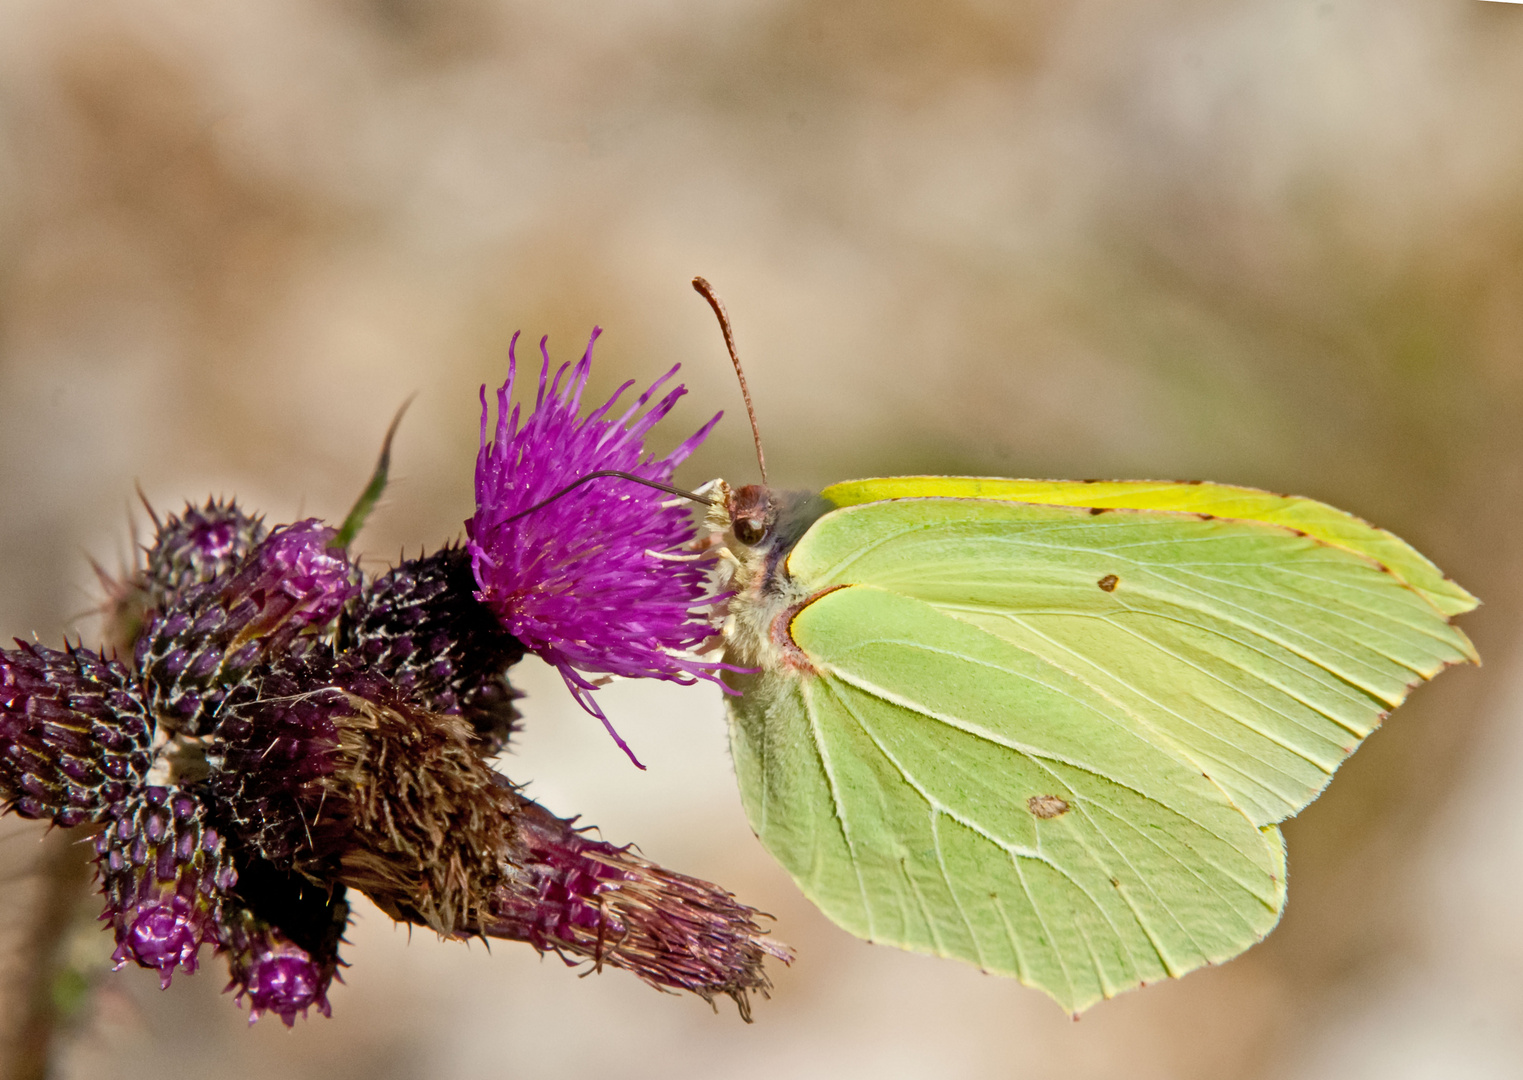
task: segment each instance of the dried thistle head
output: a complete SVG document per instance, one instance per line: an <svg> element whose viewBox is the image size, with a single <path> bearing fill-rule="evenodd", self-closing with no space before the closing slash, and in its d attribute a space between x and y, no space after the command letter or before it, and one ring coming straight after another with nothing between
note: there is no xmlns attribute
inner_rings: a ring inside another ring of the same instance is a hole
<svg viewBox="0 0 1523 1080"><path fill-rule="evenodd" d="M378 687L350 677L342 690L333 685L282 699L324 712L325 765L318 774L299 781L306 768L292 772L283 804L264 794L256 812L261 822L278 823L285 804L287 836L310 829L310 851L320 859L337 859L324 873L364 893L393 918L429 926L444 937L484 936L524 941L569 960L625 968L658 987L733 997L748 1015L747 994L768 988L763 958L791 959L788 951L763 934L758 913L714 885L664 869L626 848L602 842L523 796L481 758L473 728L462 719L379 698ZM244 744L251 749L268 739L279 748L275 729L257 724Z"/></svg>
<svg viewBox="0 0 1523 1080"><path fill-rule="evenodd" d="M554 951L570 964L585 961L627 969L657 988L692 991L710 1002L721 993L734 999L743 1018L750 1021L749 992L766 994L771 985L762 966L766 956L791 963L792 950L768 937L759 924L762 915L715 885L666 869L636 854L631 846L617 846L592 838L572 820L562 819L514 792L514 806L507 818L514 851L493 901L494 920L486 932L491 936L527 941L542 951Z"/></svg>

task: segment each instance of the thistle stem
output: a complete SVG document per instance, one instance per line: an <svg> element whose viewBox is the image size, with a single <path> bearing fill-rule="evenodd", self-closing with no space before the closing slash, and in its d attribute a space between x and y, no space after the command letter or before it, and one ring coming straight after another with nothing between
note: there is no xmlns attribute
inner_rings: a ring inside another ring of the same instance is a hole
<svg viewBox="0 0 1523 1080"><path fill-rule="evenodd" d="M86 894L91 874L91 846L81 843L78 829L50 829L41 842L42 850L37 863L37 876L41 885L34 908L35 916L27 947L30 954L18 969L24 973L21 1013L15 1028L12 1050L5 1075L6 1080L45 1080L52 1073L51 1060L59 1018L54 989L63 964L69 935L80 899Z"/></svg>

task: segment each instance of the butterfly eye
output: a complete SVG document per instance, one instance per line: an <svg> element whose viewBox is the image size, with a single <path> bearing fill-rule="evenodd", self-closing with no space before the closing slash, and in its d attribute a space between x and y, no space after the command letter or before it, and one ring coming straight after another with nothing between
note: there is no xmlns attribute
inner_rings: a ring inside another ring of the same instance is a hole
<svg viewBox="0 0 1523 1080"><path fill-rule="evenodd" d="M764 523L748 518L738 518L733 525L733 531L737 540L744 545L753 546L759 543L766 536L767 532Z"/></svg>

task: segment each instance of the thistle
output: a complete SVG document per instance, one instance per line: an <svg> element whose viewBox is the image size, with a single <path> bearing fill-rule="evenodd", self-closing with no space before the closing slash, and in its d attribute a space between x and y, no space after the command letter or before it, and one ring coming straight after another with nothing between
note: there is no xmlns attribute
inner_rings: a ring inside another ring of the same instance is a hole
<svg viewBox="0 0 1523 1080"><path fill-rule="evenodd" d="M353 889L395 919L430 927L443 937L516 939L575 963L625 968L656 987L732 997L749 1019L748 993L767 990L764 958L790 958L759 929L758 915L721 888L662 868L529 801L488 760L506 745L518 718L507 670L531 650L557 665L579 701L597 716L589 674L616 674L691 681L714 673L692 650L711 634L705 566L684 554L694 535L689 513L634 483L604 480L535 508L581 474L611 467L662 482L705 436L712 422L662 459L644 453L641 440L683 393L679 386L641 415L669 373L617 420L607 420L613 401L578 419L590 354L549 381L547 359L535 412L503 416L477 462L478 509L467 546L451 544L373 576L361 573L346 548L384 488L391 437L363 497L338 531L314 519L271 529L234 503L210 502L164 519L138 568L108 589L107 635L130 664L77 645L58 651L26 643L0 653L0 793L5 809L62 826L92 827L114 961L152 968L166 987L176 970L196 971L205 946L227 961L231 989L253 1019L270 1012L289 1025L313 1008L327 1016ZM505 411L516 373L511 370L498 402Z"/></svg>
<svg viewBox="0 0 1523 1080"><path fill-rule="evenodd" d="M109 808L121 801L149 772L153 724L132 673L119 663L77 646L61 652L18 641L18 650L0 652L0 785L9 798L9 807L24 817L50 819L62 826L107 820Z"/></svg>
<svg viewBox="0 0 1523 1080"><path fill-rule="evenodd" d="M512 868L494 894L488 935L526 941L543 951L554 951L570 965L583 961L626 968L654 986L689 990L710 1001L719 993L733 997L744 1019L750 1019L748 993L770 988L761 966L764 955L791 962L791 950L768 939L758 927L756 913L716 886L663 868L624 848L597 840L516 793L510 817L515 856L506 864Z"/></svg>
<svg viewBox="0 0 1523 1080"><path fill-rule="evenodd" d="M276 1013L289 1028L297 1015L314 1006L324 1017L332 1014L326 994L342 963L337 952L350 913L343 886L322 885L300 875L283 873L267 863L255 861L248 864L238 882L236 894L225 901L218 927L218 943L227 956L230 978L228 988L238 1000L248 997L251 1023L266 1011Z"/></svg>
<svg viewBox="0 0 1523 1080"><path fill-rule="evenodd" d="M180 515L170 517L163 523L155 522L157 528L156 541L149 547L139 583L148 608L160 608L196 584L212 581L238 564L269 533L261 518L248 515L235 503L209 499L203 508L188 505Z"/></svg>
<svg viewBox="0 0 1523 1080"><path fill-rule="evenodd" d="M144 500L156 528L156 536L133 573L118 581L99 567L95 568L108 597L101 610L105 642L119 653L131 654L149 610L161 608L193 585L210 581L242 560L268 534L261 518L247 514L235 502L209 499L203 508L188 504L180 515L171 515L162 522Z"/></svg>
<svg viewBox="0 0 1523 1080"><path fill-rule="evenodd" d="M695 533L690 511L659 491L627 479L608 477L565 490L589 474L614 469L664 484L721 418L717 415L663 458L644 452L643 439L687 391L679 385L646 409L677 368L664 374L615 420L608 415L632 381L584 417L579 414L599 330L595 328L586 351L576 366L562 365L551 379L546 340L540 341L542 360L534 411L525 418L511 401L517 377L514 335L508 379L497 393L497 420L493 426L483 387L481 445L476 466L477 511L466 527L479 598L523 646L557 668L577 702L601 721L624 752L635 758L591 696L598 685L590 676L653 677L687 684L701 678L718 682L718 667L693 652L714 634L707 566L690 549Z"/></svg>

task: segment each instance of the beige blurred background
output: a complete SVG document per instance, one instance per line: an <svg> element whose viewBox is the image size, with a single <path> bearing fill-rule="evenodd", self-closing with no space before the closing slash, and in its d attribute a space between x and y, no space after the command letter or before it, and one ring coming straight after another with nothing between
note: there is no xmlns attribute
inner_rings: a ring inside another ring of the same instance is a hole
<svg viewBox="0 0 1523 1080"><path fill-rule="evenodd" d="M596 393L681 363L690 394L657 441L669 446L720 407L730 416L679 479L755 478L748 433L712 317L687 280L704 273L730 304L776 483L806 487L855 476L922 470L1065 477L1205 477L1322 497L1405 535L1487 602L1465 622L1487 661L1421 690L1288 828L1292 896L1282 927L1239 961L1101 1004L1075 1024L1039 993L961 966L862 945L814 914L749 835L733 787L717 693L646 684L610 687L604 705L651 769L638 774L543 667L520 666L529 727L504 769L550 806L766 909L800 955L751 1024L614 972L585 979L524 947L445 944L361 906L331 1019L247 1029L216 958L163 994L150 971L101 972L110 948L84 892L73 914L35 871L79 862L76 851L30 822L0 822L0 1008L14 1066L40 937L63 922L69 968L89 982L55 1041L54 1076L97 1080L219 1074L303 1078L673 1077L1496 1078L1523 1075L1523 641L1523 7L1475 0L1066 0L195 0L7 0L0 4L0 631L57 644L99 598L86 556L112 566L125 555L134 483L158 506L232 493L280 519L341 515L365 478L392 410L418 392L395 447L393 488L362 541L376 564L456 535L469 512L480 384L501 382L514 329L572 359L600 323Z"/></svg>

